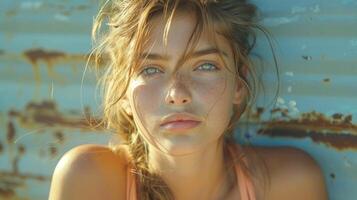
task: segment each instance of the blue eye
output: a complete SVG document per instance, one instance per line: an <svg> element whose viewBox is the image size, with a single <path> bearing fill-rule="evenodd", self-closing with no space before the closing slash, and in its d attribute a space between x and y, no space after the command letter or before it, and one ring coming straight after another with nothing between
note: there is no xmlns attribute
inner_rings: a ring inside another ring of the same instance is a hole
<svg viewBox="0 0 357 200"><path fill-rule="evenodd" d="M144 76L149 76L153 75L157 72L161 72L162 71L155 67L147 67L143 69L140 73L141 75L143 72Z"/></svg>
<svg viewBox="0 0 357 200"><path fill-rule="evenodd" d="M194 70L199 69L201 69L205 71L216 71L220 69L215 65L211 63L205 63L201 65L197 68Z"/></svg>

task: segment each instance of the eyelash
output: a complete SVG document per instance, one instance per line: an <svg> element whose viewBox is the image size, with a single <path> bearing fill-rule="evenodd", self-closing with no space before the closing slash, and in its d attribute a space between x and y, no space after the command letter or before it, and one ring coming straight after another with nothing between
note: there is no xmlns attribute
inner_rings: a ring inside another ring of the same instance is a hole
<svg viewBox="0 0 357 200"><path fill-rule="evenodd" d="M195 71L199 68L208 64L209 65L213 66L216 69L203 70L206 71L216 71L220 70L216 65L212 63L207 62L205 63L204 63L198 66L194 71ZM159 71L162 71L156 67L150 66L151 67L146 67L138 74L142 74L144 73L149 69L155 69ZM154 74L152 74L144 74L144 76L150 76Z"/></svg>

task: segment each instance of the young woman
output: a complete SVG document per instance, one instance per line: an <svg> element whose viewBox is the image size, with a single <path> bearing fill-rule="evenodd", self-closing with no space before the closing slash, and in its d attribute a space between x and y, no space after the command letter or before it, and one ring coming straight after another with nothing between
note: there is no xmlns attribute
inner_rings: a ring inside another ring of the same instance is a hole
<svg viewBox="0 0 357 200"><path fill-rule="evenodd" d="M94 145L83 145L75 148L66 153L59 162L54 172L49 199L54 200L88 199L123 200L129 199L176 200L253 200L257 199L276 200L296 199L313 200L323 200L327 198L323 176L317 163L307 154L300 150L289 147L265 147L243 146L235 143L233 137L234 125L247 108L255 91L251 82L254 70L248 56L254 44L254 29L259 27L255 21L256 7L243 0L113 0L105 3L100 11L93 28L94 37L99 37L94 53L96 61L106 70L101 79L104 95L104 114L103 121L108 129L113 130L121 137L122 144L104 146ZM106 21L109 26L103 30L99 26Z"/></svg>

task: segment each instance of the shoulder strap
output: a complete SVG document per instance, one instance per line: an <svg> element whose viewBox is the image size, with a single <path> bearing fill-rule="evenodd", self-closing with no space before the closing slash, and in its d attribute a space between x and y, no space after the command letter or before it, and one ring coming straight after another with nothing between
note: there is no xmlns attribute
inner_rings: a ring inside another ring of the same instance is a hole
<svg viewBox="0 0 357 200"><path fill-rule="evenodd" d="M126 194L127 200L137 200L136 191L136 186L135 175L132 171L132 169L129 164L127 168L127 181Z"/></svg>
<svg viewBox="0 0 357 200"><path fill-rule="evenodd" d="M246 165L247 163L247 161L245 157L242 157L238 162L235 166L236 171L237 181L240 193L241 200L256 200L255 194L254 191L254 187L252 183L252 181L248 175L242 170L241 165L241 161L243 161ZM235 145L229 145L228 148L230 152L233 156L237 156L237 151L238 149L241 150L241 148L236 148Z"/></svg>

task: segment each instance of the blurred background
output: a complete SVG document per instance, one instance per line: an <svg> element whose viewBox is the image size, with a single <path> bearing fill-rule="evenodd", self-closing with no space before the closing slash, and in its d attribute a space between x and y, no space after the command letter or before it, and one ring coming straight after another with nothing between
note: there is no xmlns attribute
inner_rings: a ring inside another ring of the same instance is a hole
<svg viewBox="0 0 357 200"><path fill-rule="evenodd" d="M115 135L99 129L89 128L86 118L94 117L100 113L100 98L96 90L96 79L91 71L85 71L86 59L90 51L91 45L90 33L92 20L98 8L98 1L92 0L23 0L0 0L0 199L28 199L34 200L47 199L53 170L61 156L76 145L92 143L106 145ZM330 199L337 200L352 200L357 198L357 39L357 0L269 0L253 0L261 11L262 23L272 34L275 52L278 59L280 78L280 91L275 101L274 98L278 85L274 62L267 38L258 32L258 41L252 57L258 63L264 90L259 97L254 108L254 115L242 123L236 130L237 142L268 146L291 146L302 149L310 154L320 165L325 176Z"/></svg>

